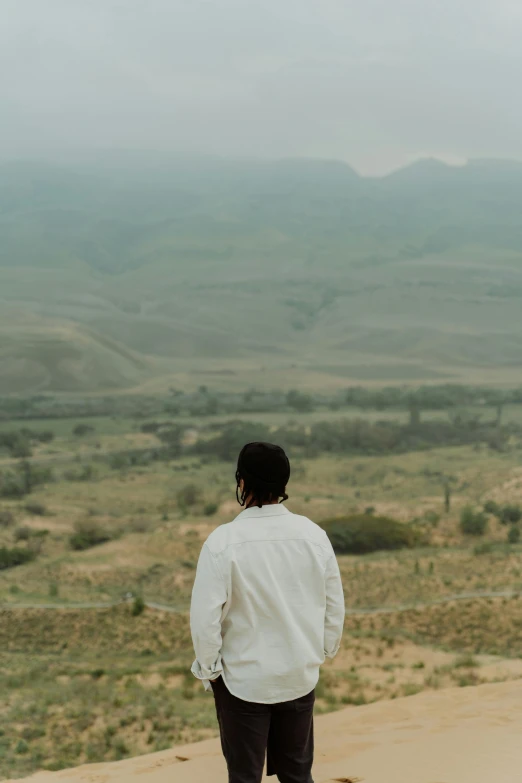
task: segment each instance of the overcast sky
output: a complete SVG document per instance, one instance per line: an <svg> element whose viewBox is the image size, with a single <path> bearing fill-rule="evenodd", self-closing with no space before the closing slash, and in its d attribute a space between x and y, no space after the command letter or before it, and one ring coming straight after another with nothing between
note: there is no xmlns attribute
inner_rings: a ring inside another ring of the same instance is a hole
<svg viewBox="0 0 522 783"><path fill-rule="evenodd" d="M365 173L381 173L421 155L436 155L457 161L469 157L522 157L522 1L515 0L0 0L0 156L5 157L43 156L61 149L128 148L200 152L253 157L313 156L344 159Z"/></svg>

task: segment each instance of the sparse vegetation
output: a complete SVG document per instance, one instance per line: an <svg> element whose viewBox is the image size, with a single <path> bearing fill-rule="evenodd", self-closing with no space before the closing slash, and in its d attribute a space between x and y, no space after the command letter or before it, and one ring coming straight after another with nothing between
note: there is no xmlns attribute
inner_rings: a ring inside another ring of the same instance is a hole
<svg viewBox="0 0 522 783"><path fill-rule="evenodd" d="M156 415L154 428L133 419L96 419L96 442L73 436L74 421L57 422L51 451L52 474L35 441L33 458L22 461L7 456L1 472L11 471L34 494L7 498L1 505L14 519L0 530L0 545L29 552L27 562L2 570L0 601L7 604L124 602L108 610L15 610L0 617L0 662L14 682L18 676L30 677L30 687L9 685L12 710L43 699L61 710L61 722L69 737L66 747L52 729L54 718L46 717L46 736L34 735L43 721L32 715L17 722L14 732L7 716L0 721L10 741L6 755L0 757L0 770L27 774L37 767L54 768L148 752L160 746L201 738L215 732L214 714L192 677L184 676L190 663L190 642L186 615L200 546L212 528L233 517L233 460L237 443L260 436L275 439L289 437L293 466L289 506L326 525L358 518L358 528L350 528L349 546L367 554L338 555L350 608L392 607L432 601L455 594L522 589L522 551L506 542L507 530L491 510L488 533L473 550L459 523L460 511L467 503L473 510L484 506L483 497L503 498L500 508L521 503L516 484L520 455L514 439L503 454L485 445L368 453L365 439L353 452L350 443L332 446L336 422L342 418L342 406L328 413L328 428L314 426L321 423L320 401L314 397L315 412L292 413L293 422L269 415L261 425L200 418L189 424ZM485 668L480 654L517 655L517 603L496 601L496 611L486 613L487 601L480 599L452 604L414 609L398 614L349 617L341 657L320 682L318 711L412 694L422 689L471 684L484 677L507 676ZM151 601L176 607L178 614L145 609L143 594ZM451 509L446 514L441 487L446 479L452 483ZM431 645L447 648L445 663L433 664ZM478 666L454 665L461 655L473 655ZM161 704L169 708L157 718L144 717ZM28 530L15 546L16 524ZM20 739L28 745L28 752L14 753ZM46 509L45 517L34 513L33 501ZM500 607L513 622L499 623ZM390 543L389 524L400 536L400 550L394 534ZM178 666L176 675L163 675L164 668ZM430 420L423 408L418 427ZM446 616L462 633L446 628ZM91 689L86 699L82 676ZM62 710L62 693L71 706ZM198 393L212 399L214 390ZM111 547L96 546L111 539Z"/></svg>
<svg viewBox="0 0 522 783"><path fill-rule="evenodd" d="M36 610L3 610L0 625L0 688L7 697L5 709L0 716L0 735L6 751L0 757L0 770L3 775L27 774L39 767L53 769L150 752L167 745L183 744L218 734L213 704L190 673L190 636L186 614L174 615L152 611L140 613L130 621L131 607L122 606L109 610L55 610L49 614ZM522 663L511 662L512 674L508 676L502 659L481 658L481 649L511 649L512 622L520 619L519 601L504 605L505 617L498 610L498 602L479 601L389 615L349 617L337 665L324 667L317 689L317 713L330 711L346 705L360 705L377 700L413 695L423 690L521 676ZM438 646L449 646L452 651L435 651L417 642L435 639ZM21 740L29 747L28 752L15 752Z"/></svg>

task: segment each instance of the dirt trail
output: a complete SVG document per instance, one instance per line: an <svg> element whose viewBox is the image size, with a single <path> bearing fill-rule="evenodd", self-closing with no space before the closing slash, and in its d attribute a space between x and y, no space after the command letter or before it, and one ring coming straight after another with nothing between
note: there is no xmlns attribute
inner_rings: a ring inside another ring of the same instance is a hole
<svg viewBox="0 0 522 783"><path fill-rule="evenodd" d="M510 590L500 591L471 591L445 596L425 602L366 608L362 607L347 607L346 614L351 616L364 615L395 614L394 613L421 609L443 604L464 600L506 598L517 598L522 596L522 592ZM56 603L6 603L0 604L0 610L43 609L47 610L60 609L108 609L133 601L134 596L110 602ZM155 602L145 601L146 607L154 610L173 613L179 613L187 611L187 606L171 606Z"/></svg>

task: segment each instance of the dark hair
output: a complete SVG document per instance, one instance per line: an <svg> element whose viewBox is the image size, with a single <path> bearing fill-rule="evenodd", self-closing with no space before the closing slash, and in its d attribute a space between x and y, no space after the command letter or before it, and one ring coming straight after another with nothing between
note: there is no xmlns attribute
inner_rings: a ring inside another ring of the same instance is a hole
<svg viewBox="0 0 522 783"><path fill-rule="evenodd" d="M286 489L290 476L290 464L287 456L282 448L274 444L259 442L245 444L239 455L236 473L236 496L239 504L245 506L249 498L248 508L256 505L260 507L265 504L277 501L280 497L282 502L288 499ZM241 479L245 483L240 497L239 492Z"/></svg>

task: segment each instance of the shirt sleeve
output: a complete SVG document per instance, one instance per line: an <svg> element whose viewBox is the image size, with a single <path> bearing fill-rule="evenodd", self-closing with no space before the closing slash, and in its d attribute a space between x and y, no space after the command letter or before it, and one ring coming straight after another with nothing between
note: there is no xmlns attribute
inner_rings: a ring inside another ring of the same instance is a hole
<svg viewBox="0 0 522 783"><path fill-rule="evenodd" d="M221 650L222 645L221 624L222 611L227 599L226 585L215 558L206 543L202 549L198 563L195 581L192 594L190 617L191 631L196 657L191 670L195 677L203 681L207 691L210 687L210 681L218 678L222 671Z"/></svg>
<svg viewBox="0 0 522 783"><path fill-rule="evenodd" d="M332 548L331 555L327 562L325 572L326 604L324 638L324 652L326 657L333 658L337 653L341 643L343 631L345 614L344 593L338 563Z"/></svg>

